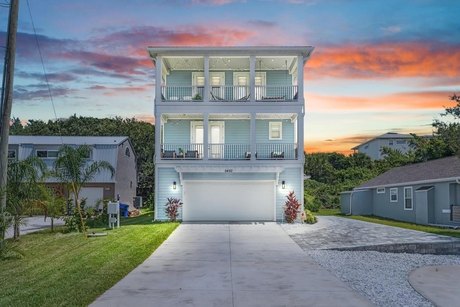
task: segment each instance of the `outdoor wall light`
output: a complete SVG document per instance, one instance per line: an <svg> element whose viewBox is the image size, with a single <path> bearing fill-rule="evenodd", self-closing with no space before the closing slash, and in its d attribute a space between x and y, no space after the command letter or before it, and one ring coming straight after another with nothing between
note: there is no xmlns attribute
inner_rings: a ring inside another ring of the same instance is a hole
<svg viewBox="0 0 460 307"><path fill-rule="evenodd" d="M173 189L176 190L176 181L174 181L173 184Z"/></svg>
<svg viewBox="0 0 460 307"><path fill-rule="evenodd" d="M282 189L285 189L285 180L283 180L282 183Z"/></svg>

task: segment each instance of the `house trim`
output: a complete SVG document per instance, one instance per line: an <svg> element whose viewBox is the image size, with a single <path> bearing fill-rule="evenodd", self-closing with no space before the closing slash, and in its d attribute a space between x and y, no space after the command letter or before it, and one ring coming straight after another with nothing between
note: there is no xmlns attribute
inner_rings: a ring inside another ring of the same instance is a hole
<svg viewBox="0 0 460 307"><path fill-rule="evenodd" d="M359 190L365 190L377 188L388 187L398 187L412 185L427 184L444 182L460 180L460 177L451 177L447 178L431 179L424 180L407 182L397 183L392 183L381 185L376 186L372 186L360 187L353 189L354 191Z"/></svg>
<svg viewBox="0 0 460 307"><path fill-rule="evenodd" d="M413 188L411 187L405 187L403 188L403 192L404 200L403 207L405 211L412 211L414 207L414 202L413 204L414 199L413 194ZM410 190L411 208L406 208L406 199L408 199L410 198L406 198L406 190L410 189Z"/></svg>

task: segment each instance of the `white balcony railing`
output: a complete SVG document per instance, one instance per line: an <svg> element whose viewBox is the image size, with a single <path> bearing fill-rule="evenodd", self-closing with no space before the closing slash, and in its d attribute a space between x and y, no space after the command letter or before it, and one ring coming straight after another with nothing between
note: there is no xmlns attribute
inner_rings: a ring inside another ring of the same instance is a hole
<svg viewBox="0 0 460 307"><path fill-rule="evenodd" d="M297 159L298 155L297 154L297 144L293 143L283 143L271 144L268 143L264 144L256 144L256 158L259 160L268 159L283 160L292 160Z"/></svg>
<svg viewBox="0 0 460 307"><path fill-rule="evenodd" d="M203 144L161 144L161 159L190 159L195 160L203 158Z"/></svg>
<svg viewBox="0 0 460 307"><path fill-rule="evenodd" d="M204 88L203 86L162 86L161 100L166 102L181 101L203 101L205 97ZM298 87L294 85L292 86L255 86L255 101L298 101ZM242 86L224 85L222 86L210 86L209 101L217 102L220 101L239 101L243 102L252 100L250 96L250 86Z"/></svg>
<svg viewBox="0 0 460 307"><path fill-rule="evenodd" d="M250 144L208 144L208 160L250 160L252 155L250 149ZM263 144L258 143L256 147L255 159L260 160L294 160L298 158L297 148L297 144L293 143ZM167 160L172 159L181 159L198 160L203 159L203 144L161 144L161 159Z"/></svg>

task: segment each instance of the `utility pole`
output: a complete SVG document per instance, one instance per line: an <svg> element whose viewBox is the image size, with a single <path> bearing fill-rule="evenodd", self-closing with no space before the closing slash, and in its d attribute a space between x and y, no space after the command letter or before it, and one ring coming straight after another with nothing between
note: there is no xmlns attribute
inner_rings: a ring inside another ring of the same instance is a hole
<svg viewBox="0 0 460 307"><path fill-rule="evenodd" d="M10 0L10 6L7 37L4 70L4 76L2 94L2 99L0 137L0 212L4 211L6 207L6 197L5 193L7 182L8 150L8 142L10 123L12 105L14 72L16 47L16 36L18 20L19 0Z"/></svg>

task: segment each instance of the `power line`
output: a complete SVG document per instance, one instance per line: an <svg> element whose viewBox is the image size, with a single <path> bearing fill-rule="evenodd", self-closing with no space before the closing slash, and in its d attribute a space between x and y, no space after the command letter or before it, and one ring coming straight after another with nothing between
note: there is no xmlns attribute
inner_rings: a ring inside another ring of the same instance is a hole
<svg viewBox="0 0 460 307"><path fill-rule="evenodd" d="M33 29L35 40L40 58L41 63L45 80L47 86L49 97L52 105L54 116L57 123L58 120L54 102L51 89L48 78L41 50L35 25L33 19L31 10L29 2L29 0L26 0L27 5L29 14L31 20L31 24ZM61 138L61 143L64 144L60 126L59 123L57 126L60 138Z"/></svg>

